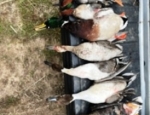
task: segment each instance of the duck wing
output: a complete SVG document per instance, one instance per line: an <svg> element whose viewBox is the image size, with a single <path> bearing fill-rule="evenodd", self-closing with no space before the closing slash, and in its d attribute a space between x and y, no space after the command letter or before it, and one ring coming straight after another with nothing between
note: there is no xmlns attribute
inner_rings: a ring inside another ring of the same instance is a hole
<svg viewBox="0 0 150 115"><path fill-rule="evenodd" d="M130 97L135 95L135 90L132 88L128 88L130 89L126 89L122 91L118 92L117 93L113 95L108 98L107 97L106 103L109 103L118 102L122 101L124 97ZM126 100L127 100L127 99L126 98Z"/></svg>
<svg viewBox="0 0 150 115"><path fill-rule="evenodd" d="M126 69L131 63L132 62L128 62L126 65L121 68L116 71L118 72L113 73L109 76L106 78L100 79L102 80L94 81L97 83L102 82L108 80L110 80L114 78Z"/></svg>
<svg viewBox="0 0 150 115"><path fill-rule="evenodd" d="M90 41L96 41L96 40L99 36L99 26L93 23L95 22L92 20L78 20L76 21L71 21L67 23L65 23L62 27L66 29L71 33L78 37L89 40Z"/></svg>

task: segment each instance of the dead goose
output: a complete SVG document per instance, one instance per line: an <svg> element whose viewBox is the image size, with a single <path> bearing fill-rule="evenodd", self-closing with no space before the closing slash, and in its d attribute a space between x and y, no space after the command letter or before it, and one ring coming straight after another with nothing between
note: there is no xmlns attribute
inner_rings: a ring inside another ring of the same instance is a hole
<svg viewBox="0 0 150 115"><path fill-rule="evenodd" d="M121 76L126 76L130 77L128 80L125 78L120 77L116 78L110 80L97 83L96 83L92 86L86 90L80 92L75 94L66 94L61 96L51 97L47 98L47 101L50 102L56 102L63 105L64 104L68 104L74 101L75 100L83 100L92 103L96 104L101 103L111 103L120 99L120 96L118 95L123 94L120 92L124 92L123 90L127 88L135 79L137 75L133 74L126 74Z"/></svg>
<svg viewBox="0 0 150 115"><path fill-rule="evenodd" d="M117 72L116 76L117 75L119 74L123 71L130 65L130 61L129 63L122 62L119 60L125 57L119 57L121 58L117 58L106 61L91 63L86 64L78 66L78 67L67 69L68 68L64 68L57 64L51 63L47 61L45 61L45 65L46 63L50 68L51 66L53 70L60 72L65 73L72 76L76 76L80 78L86 78L92 80L100 80L107 77L112 76L110 75Z"/></svg>
<svg viewBox="0 0 150 115"><path fill-rule="evenodd" d="M58 52L64 52L69 51L77 55L79 58L90 61L104 61L109 60L116 57L120 56L122 52L122 46L117 44L113 44L107 41L99 41L95 42L86 42L81 44L77 46L69 46L65 45L59 46L52 46L46 47L50 50L54 50Z"/></svg>

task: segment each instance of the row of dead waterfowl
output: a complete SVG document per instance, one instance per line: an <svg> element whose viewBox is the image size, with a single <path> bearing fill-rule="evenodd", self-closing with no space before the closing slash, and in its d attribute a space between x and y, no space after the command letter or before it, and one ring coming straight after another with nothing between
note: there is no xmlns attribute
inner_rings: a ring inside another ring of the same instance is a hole
<svg viewBox="0 0 150 115"><path fill-rule="evenodd" d="M133 88L128 88L136 78L138 74L131 73L127 73L121 74L130 64L132 62L125 62L124 59L125 57L122 55L123 47L117 43L126 38L126 32L118 32L123 29L127 26L128 20L124 12L119 15L115 13L111 7L103 8L101 7L103 6L111 4L115 2L123 6L121 0L97 0L99 1L93 0L80 0L81 3L90 2L101 2L94 4L82 4L73 9L72 0L64 0L61 5L61 15L66 15L64 16L72 15L78 19L74 21L63 20L62 18L53 17L49 19L43 24L35 27L36 32L45 28L54 28L59 27L67 29L71 33L76 36L80 38L88 40L90 42L85 42L76 46L63 45L61 46L49 46L48 49L57 51L58 52L64 52L69 51L75 54L80 58L84 60L90 61L89 63L73 68L68 69L64 68L57 64L51 63L47 61L44 62L55 70L72 76L76 76L80 78L87 78L96 82L88 89L75 94L67 94L59 96L51 97L47 98L47 101L52 102L56 102L61 105L68 104L76 100L84 100L90 103L97 104L104 104L102 105L96 105L92 110L93 112L89 114L92 115L137 115L142 105L142 100L140 96L133 99L133 96L135 96L135 92Z"/></svg>

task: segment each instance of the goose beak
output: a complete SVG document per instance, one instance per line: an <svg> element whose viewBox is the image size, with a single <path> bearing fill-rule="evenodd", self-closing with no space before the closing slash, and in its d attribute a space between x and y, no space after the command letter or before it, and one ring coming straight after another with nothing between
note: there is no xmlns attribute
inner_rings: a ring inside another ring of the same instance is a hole
<svg viewBox="0 0 150 115"><path fill-rule="evenodd" d="M40 31L46 29L46 24L42 23L44 24L39 25L35 27L35 31Z"/></svg>
<svg viewBox="0 0 150 115"><path fill-rule="evenodd" d="M123 6L122 0L114 0L114 2L115 2L121 6Z"/></svg>

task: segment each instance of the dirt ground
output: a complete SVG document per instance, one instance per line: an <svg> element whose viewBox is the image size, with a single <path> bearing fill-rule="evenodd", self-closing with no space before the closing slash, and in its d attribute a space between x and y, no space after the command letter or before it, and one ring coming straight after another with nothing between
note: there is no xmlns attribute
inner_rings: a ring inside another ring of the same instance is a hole
<svg viewBox="0 0 150 115"><path fill-rule="evenodd" d="M64 90L63 75L55 72L45 65L42 61L47 60L62 64L61 55L51 51L47 51L45 48L45 45L52 44L60 44L60 29L48 30L44 30L40 32L35 32L33 27L45 21L49 17L58 15L58 8L54 8L52 5L53 3L57 3L57 1L51 0L1 0L0 3L0 53L1 51L0 60L0 115L61 115L65 115L65 107L58 105L54 103L46 103L45 100L48 96L57 95L63 94Z"/></svg>

